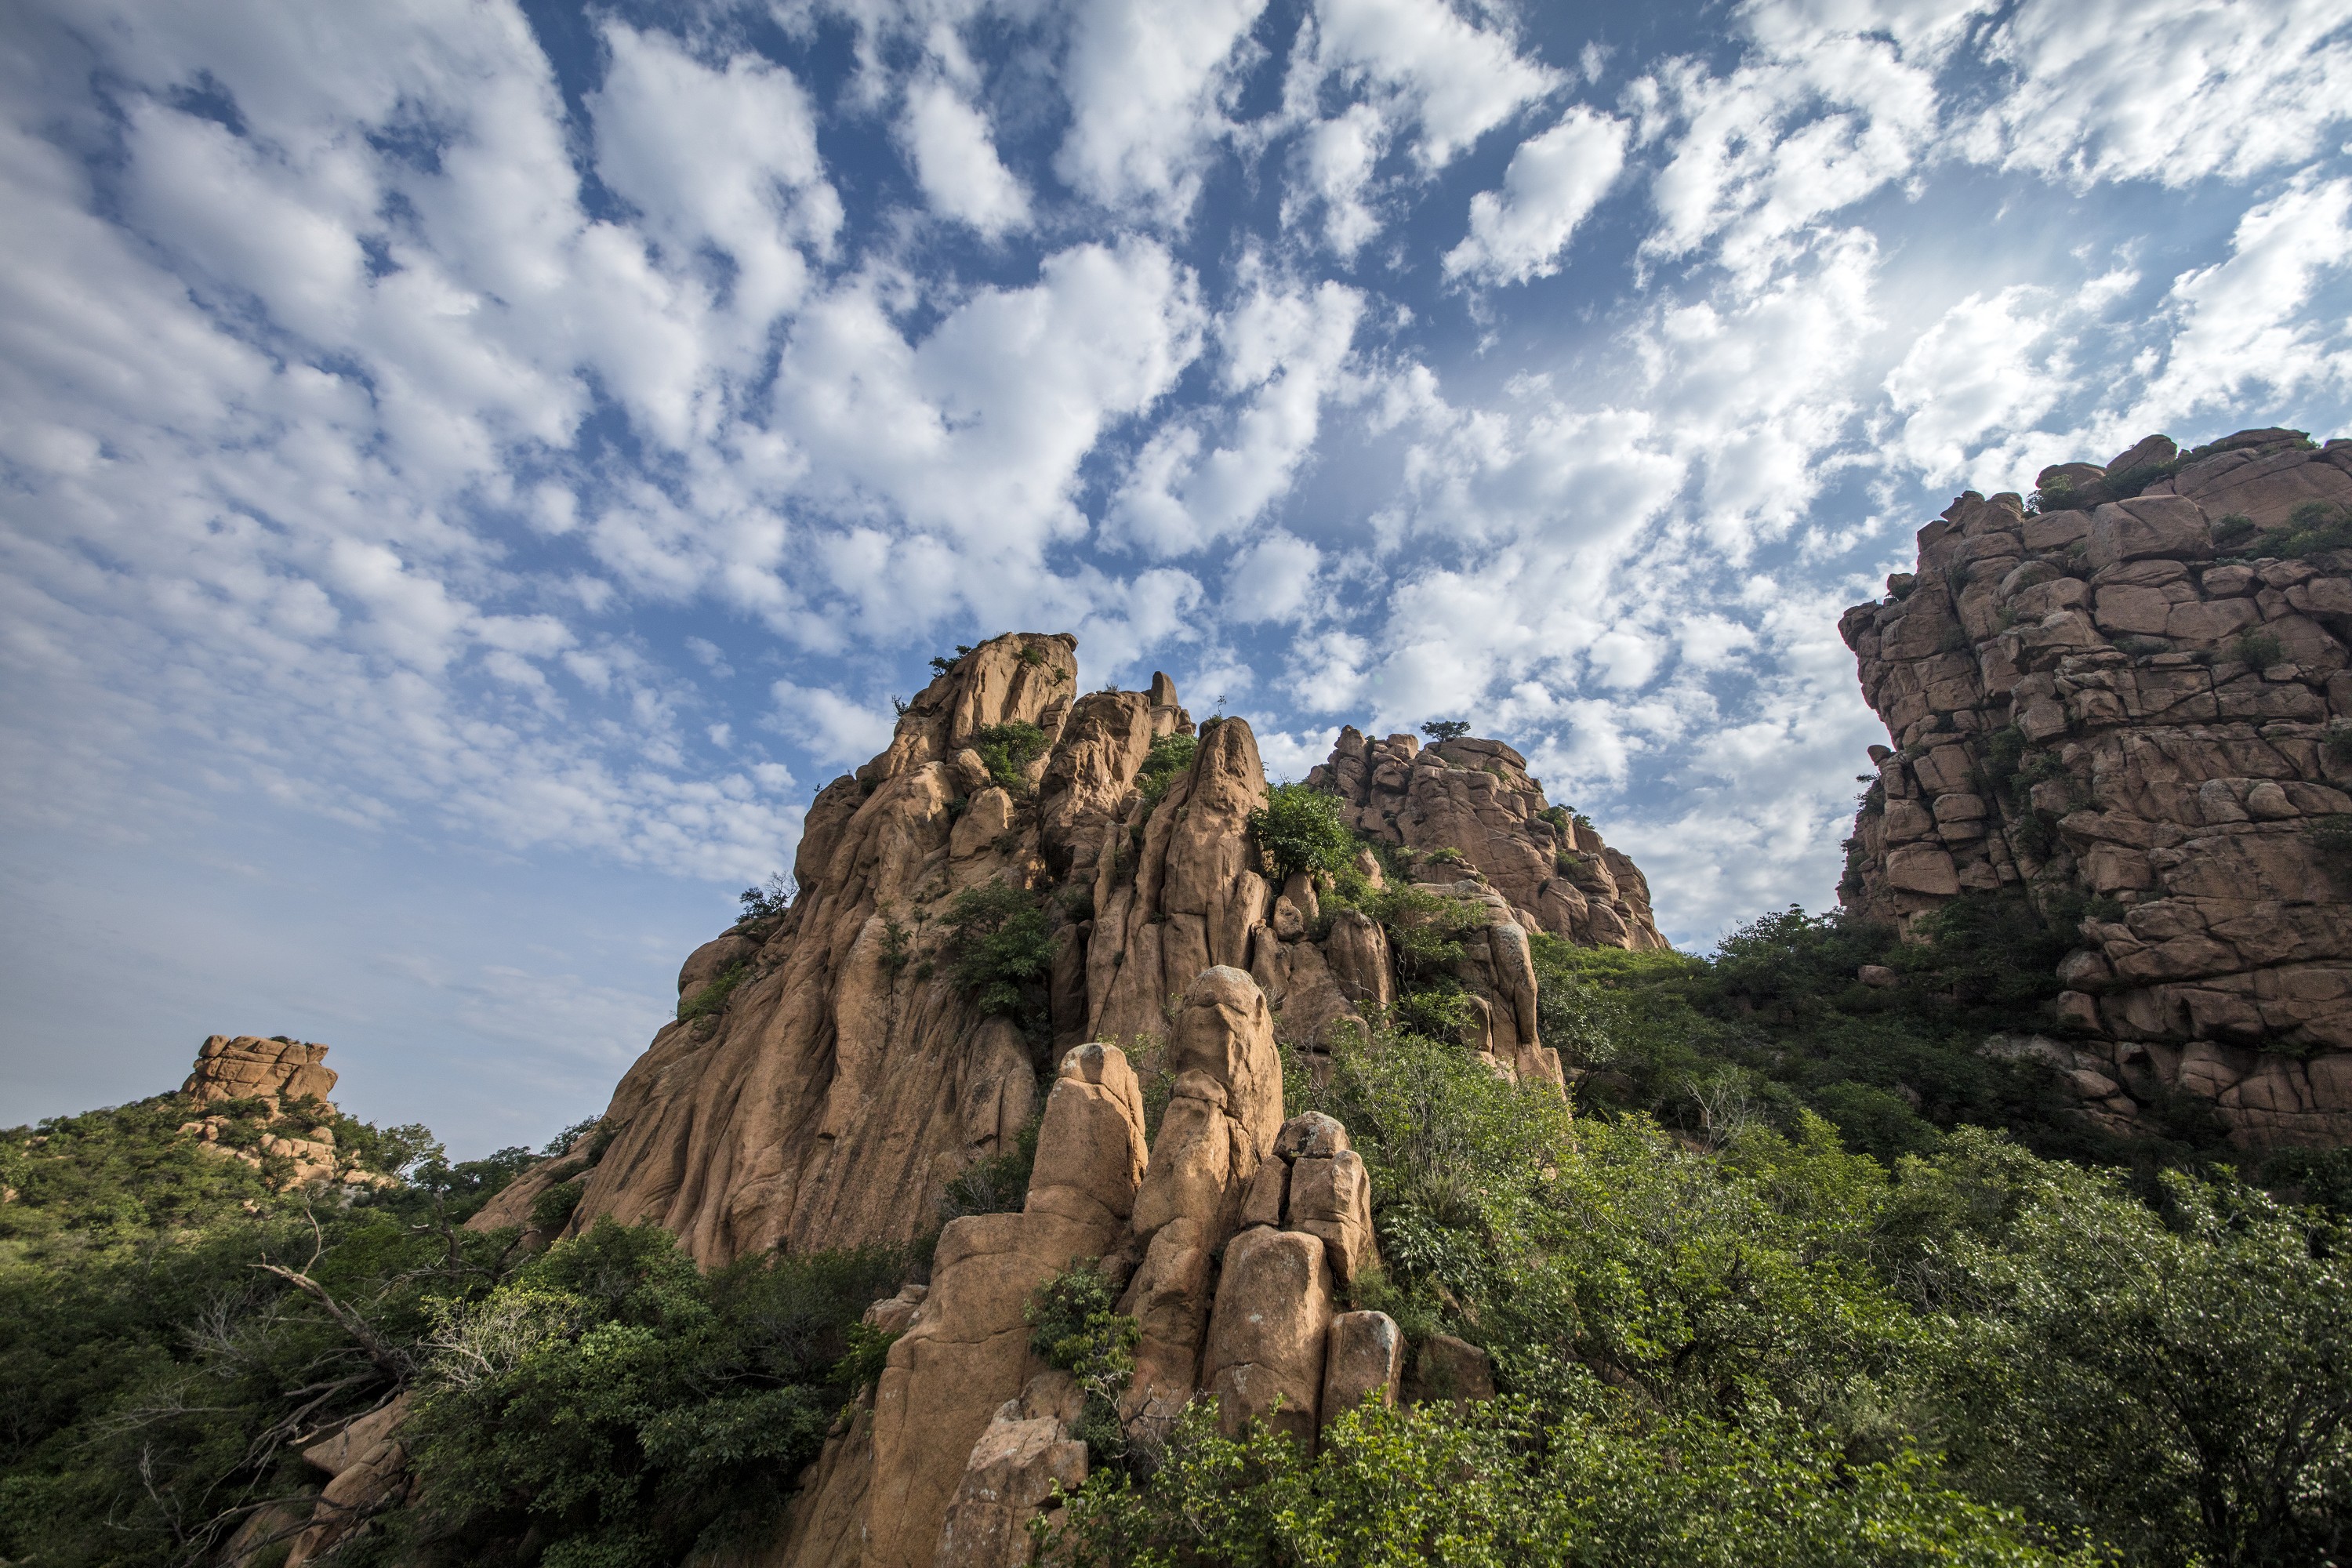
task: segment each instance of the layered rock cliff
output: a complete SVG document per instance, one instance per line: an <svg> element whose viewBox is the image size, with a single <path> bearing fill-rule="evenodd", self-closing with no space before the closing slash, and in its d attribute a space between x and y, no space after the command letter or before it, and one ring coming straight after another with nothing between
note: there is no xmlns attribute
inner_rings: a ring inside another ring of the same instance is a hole
<svg viewBox="0 0 2352 1568"><path fill-rule="evenodd" d="M2096 1122L2126 1134L2145 1129L2164 1099L2187 1094L2210 1101L2242 1147L2352 1143L2352 444L2270 428L2240 433L2188 454L2152 436L2105 464L2071 463L2042 471L2035 498L1968 493L1919 531L1917 568L1841 620L1866 697L1895 743L1871 751L1879 772L1857 817L1842 897L1851 910L1906 923L1963 894L2016 889L2081 941L2061 967L2063 1033L2016 1044L2052 1063Z"/></svg>

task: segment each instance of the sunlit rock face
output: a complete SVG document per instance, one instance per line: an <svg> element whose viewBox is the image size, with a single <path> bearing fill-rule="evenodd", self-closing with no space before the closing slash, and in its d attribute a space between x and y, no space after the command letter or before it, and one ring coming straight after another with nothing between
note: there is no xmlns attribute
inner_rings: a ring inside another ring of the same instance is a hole
<svg viewBox="0 0 2352 1568"><path fill-rule="evenodd" d="M2048 1060L2095 1121L2127 1133L2168 1093L2209 1099L2242 1147L2352 1143L2352 869L2344 845L2352 818L2352 444L2266 428L2242 432L2189 455L2153 436L2105 464L2074 463L2043 470L2035 500L1967 493L1919 532L1917 570L1891 579L1886 598L1847 610L1840 628L1856 655L1863 690L1895 744L1873 750L1878 775L1858 816L1842 897L1856 911L1906 923L1961 895L2016 889L2061 919L2087 907L2079 945L2060 966L2066 1037L2015 1045Z"/></svg>

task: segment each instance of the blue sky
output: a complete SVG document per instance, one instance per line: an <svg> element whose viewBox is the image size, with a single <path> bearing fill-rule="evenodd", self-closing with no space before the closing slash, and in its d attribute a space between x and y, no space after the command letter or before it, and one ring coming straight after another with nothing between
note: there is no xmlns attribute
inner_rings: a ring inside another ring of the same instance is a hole
<svg viewBox="0 0 2352 1568"><path fill-rule="evenodd" d="M1833 627L1959 488L2023 489L2042 464L2261 424L2352 427L2352 14L2340 0L1758 0L1743 5L1518 7L1494 0L917 0L699 7L402 0L361 6L7 0L0 38L0 726L1 1118L14 1121L164 1088L214 1030L325 1039L353 1110L433 1124L463 1153L531 1140L596 1109L669 1006L675 965L791 847L813 791L876 749L932 653L1005 629L1075 630L1089 686L1171 672L1191 705L1249 716L1276 774L1303 773L1343 722L1386 731L1442 714L1507 738L1650 874L1663 926L1694 949L1768 908L1828 905L1871 721Z"/></svg>

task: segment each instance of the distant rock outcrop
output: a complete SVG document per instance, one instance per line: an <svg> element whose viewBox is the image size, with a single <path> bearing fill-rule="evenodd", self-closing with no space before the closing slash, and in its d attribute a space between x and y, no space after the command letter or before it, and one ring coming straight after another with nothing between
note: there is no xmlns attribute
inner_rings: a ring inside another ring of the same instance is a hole
<svg viewBox="0 0 2352 1568"><path fill-rule="evenodd" d="M1857 818L1843 894L1848 908L1906 923L1963 893L2022 889L2047 915L2081 921L2082 943L2060 967L2067 1035L2014 1046L2050 1061L2097 1123L2131 1133L2168 1095L2209 1100L2242 1146L2352 1143L2352 444L2263 428L2184 455L2152 436L2105 465L2075 463L2043 470L2034 508L2014 494L1963 496L1919 533L1917 571L1891 578L1885 599L1848 609L1840 626L1895 748L1873 748L1879 774Z"/></svg>
<svg viewBox="0 0 2352 1568"><path fill-rule="evenodd" d="M230 1100L260 1100L277 1121L281 1107L292 1101L317 1101L320 1116L331 1118L337 1110L327 1099L339 1076L322 1065L329 1047L286 1037L226 1037L215 1035L206 1038L181 1092L200 1109ZM311 1121L288 1122L278 1130L266 1131L251 1145L221 1142L233 1119L209 1114L182 1125L181 1131L199 1137L207 1150L266 1169L265 1156L285 1160L285 1178L294 1185L339 1176L348 1163L339 1160L331 1126ZM387 1181L382 1175L363 1174L354 1179L373 1183Z"/></svg>

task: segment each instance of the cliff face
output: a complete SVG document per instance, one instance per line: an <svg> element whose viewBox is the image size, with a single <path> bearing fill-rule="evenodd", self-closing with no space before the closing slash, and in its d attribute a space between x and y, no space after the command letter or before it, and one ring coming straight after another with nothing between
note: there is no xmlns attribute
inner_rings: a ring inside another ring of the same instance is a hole
<svg viewBox="0 0 2352 1568"><path fill-rule="evenodd" d="M2076 463L2043 471L2034 511L2014 495L1965 495L1919 532L1917 571L1890 579L1887 597L1847 610L1841 623L1867 698L1897 744L1871 751L1879 773L1857 818L1843 896L1849 909L1905 923L1963 893L2020 889L2054 920L2084 912L2081 944L2060 966L2067 1037L2021 1043L2062 1073L2093 1121L2128 1133L2168 1095L2209 1099L2242 1146L2352 1142L2352 869L2343 860L2352 798L2352 551L2335 547L2352 510L2352 441L2315 447L2298 432L2260 429L2185 455L2154 436L2105 465Z"/></svg>

